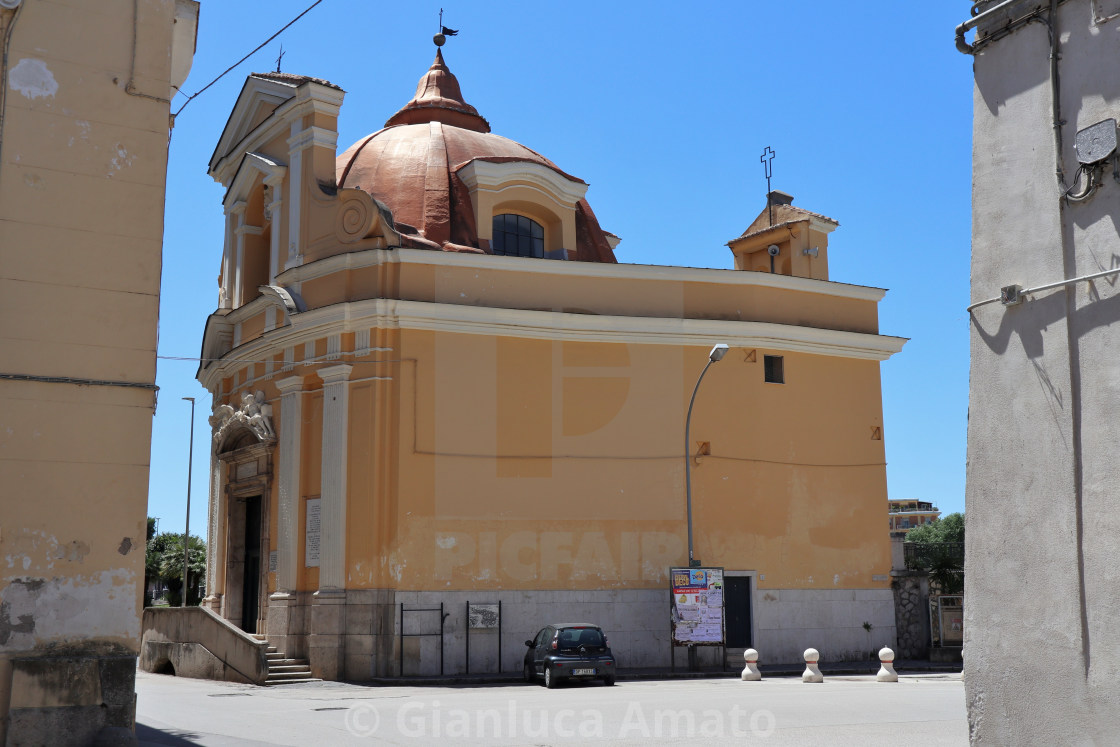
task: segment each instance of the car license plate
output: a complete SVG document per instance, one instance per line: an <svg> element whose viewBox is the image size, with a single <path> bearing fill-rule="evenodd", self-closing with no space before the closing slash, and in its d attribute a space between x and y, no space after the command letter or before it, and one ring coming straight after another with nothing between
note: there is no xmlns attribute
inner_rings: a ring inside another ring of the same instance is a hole
<svg viewBox="0 0 1120 747"><path fill-rule="evenodd" d="M582 669L574 669L572 674L576 676L583 675L595 675L595 669L591 668L586 668Z"/></svg>

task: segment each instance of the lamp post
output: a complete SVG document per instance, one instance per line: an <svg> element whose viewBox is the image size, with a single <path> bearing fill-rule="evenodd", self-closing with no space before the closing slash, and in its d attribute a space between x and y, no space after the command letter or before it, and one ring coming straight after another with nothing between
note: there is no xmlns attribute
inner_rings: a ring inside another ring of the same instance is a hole
<svg viewBox="0 0 1120 747"><path fill-rule="evenodd" d="M686 415L685 434L685 448L684 453L686 473L686 502L688 553L689 568L698 567L701 562L694 558L691 488L691 466L690 423L693 406L699 387L709 367L723 358L729 348L727 344L715 344L709 353L708 360L695 385ZM689 643L688 650L688 663L689 671L697 671L697 659L695 646Z"/></svg>
<svg viewBox="0 0 1120 747"><path fill-rule="evenodd" d="M190 401L191 405L190 436L186 509L186 520L184 536L184 559L182 589L181 607L185 607L187 602L188 590L189 546L189 528L191 481L191 474L193 467L193 441L195 402L195 397L182 397L183 400Z"/></svg>
<svg viewBox="0 0 1120 747"><path fill-rule="evenodd" d="M727 344L720 343L713 346L709 354L709 359L697 381L687 410L685 429L685 450L684 454L686 471L686 508L689 568L700 566L700 561L694 559L691 487L691 468L690 423L693 406L700 384L711 364L720 361L727 352L729 348Z"/></svg>

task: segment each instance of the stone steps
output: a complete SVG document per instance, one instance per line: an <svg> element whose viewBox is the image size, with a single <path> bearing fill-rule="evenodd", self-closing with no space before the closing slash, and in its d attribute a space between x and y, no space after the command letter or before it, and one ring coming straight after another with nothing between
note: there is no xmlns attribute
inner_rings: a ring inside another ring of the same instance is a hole
<svg viewBox="0 0 1120 747"><path fill-rule="evenodd" d="M268 666L268 674L264 685L292 684L318 682L322 680L313 677L307 659L290 658L283 652L278 651L276 646L269 645L266 649L266 655ZM267 641L267 636L253 633L252 637L259 641Z"/></svg>

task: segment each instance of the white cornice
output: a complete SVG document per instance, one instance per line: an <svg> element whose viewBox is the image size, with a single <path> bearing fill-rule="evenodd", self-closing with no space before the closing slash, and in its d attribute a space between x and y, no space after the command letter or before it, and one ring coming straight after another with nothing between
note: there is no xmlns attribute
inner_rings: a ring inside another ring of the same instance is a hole
<svg viewBox="0 0 1120 747"><path fill-rule="evenodd" d="M878 302L885 296L885 289L776 274L722 269L691 268L670 266L581 262L563 262L554 260L443 252L417 249L375 249L332 256L286 270L278 276L277 283L287 286L343 271L396 262L447 267L460 267L501 272L558 275L570 277L583 277L711 283L742 287L763 287L817 294L834 297Z"/></svg>
<svg viewBox="0 0 1120 747"><path fill-rule="evenodd" d="M315 146L326 147L335 150L337 143L337 132L318 127L310 127L302 131L287 140L290 154Z"/></svg>
<svg viewBox="0 0 1120 747"><path fill-rule="evenodd" d="M731 240L727 242L727 246L732 247L734 252L734 245L748 241L757 247L753 251L764 246L764 242L771 233L793 232L793 227L807 224L809 229L827 234L835 231L839 224L829 219L818 217L814 215L805 215L804 217L796 218L762 228Z"/></svg>
<svg viewBox="0 0 1120 747"><path fill-rule="evenodd" d="M259 314L262 314L269 306L280 305L276 299L266 294L258 296L251 301L237 308L232 310L222 318L230 325L243 322Z"/></svg>
<svg viewBox="0 0 1120 747"><path fill-rule="evenodd" d="M475 159L458 168L456 172L471 192L478 190L497 192L516 183L527 183L546 193L559 203L570 207L583 198L588 188L586 183L570 179L543 165L532 161L493 162Z"/></svg>
<svg viewBox="0 0 1120 747"><path fill-rule="evenodd" d="M907 339L879 335L761 322L739 322L716 320L675 319L577 314L396 301L394 310L399 328L543 339L669 345L696 345L718 340L734 347L758 348L871 360L885 360L902 349Z"/></svg>
<svg viewBox="0 0 1120 747"><path fill-rule="evenodd" d="M810 229L827 234L833 232L839 226L836 223L824 220L815 216L811 216L809 221Z"/></svg>
<svg viewBox="0 0 1120 747"><path fill-rule="evenodd" d="M373 328L398 328L533 339L663 345L707 345L721 341L731 346L866 360L883 361L902 350L906 338L772 323L576 314L560 312L532 311L380 299L371 299L319 308L291 317L291 324L269 332L227 353L223 360L200 372L199 379L206 388L247 364L243 361L262 359L282 349L338 333Z"/></svg>

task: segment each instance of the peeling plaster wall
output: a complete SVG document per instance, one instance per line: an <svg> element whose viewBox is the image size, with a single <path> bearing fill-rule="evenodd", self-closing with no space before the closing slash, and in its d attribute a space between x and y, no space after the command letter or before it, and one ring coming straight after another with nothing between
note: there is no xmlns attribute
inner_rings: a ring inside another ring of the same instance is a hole
<svg viewBox="0 0 1120 747"><path fill-rule="evenodd" d="M55 577L47 579L16 579L0 590L0 648L21 651L47 645L53 642L81 638L96 638L129 642L139 637L139 620L134 613L137 576L133 569L119 569L65 578Z"/></svg>
<svg viewBox="0 0 1120 747"><path fill-rule="evenodd" d="M147 495L154 386L169 110L172 76L173 36L193 48L198 6L191 0L51 0L0 3L0 32L7 36L7 66L0 71L4 105L0 143L0 269L0 391L0 744L88 743L104 729L133 730L135 661L139 645Z"/></svg>

